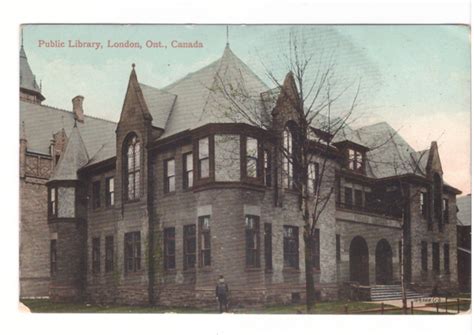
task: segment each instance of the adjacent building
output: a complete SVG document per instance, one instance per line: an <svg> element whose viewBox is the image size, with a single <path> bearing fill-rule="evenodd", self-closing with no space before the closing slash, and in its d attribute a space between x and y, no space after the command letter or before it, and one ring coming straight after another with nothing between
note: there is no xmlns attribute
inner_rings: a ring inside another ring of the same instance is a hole
<svg viewBox="0 0 474 335"><path fill-rule="evenodd" d="M21 193L21 271L22 295L48 295L55 300L83 300L104 303L210 306L215 303L215 284L219 275L224 275L232 293L231 302L236 305L284 303L305 298L303 223L299 195L292 186L297 173L281 150L294 151L295 126L299 118L285 99L296 94L293 75L289 72L280 88L270 88L251 71L227 45L220 59L162 89L142 84L133 65L119 121L115 123L83 115L82 96L73 98L73 112L67 112L43 105L40 87L20 88L22 132L20 141ZM457 291L456 195L461 192L443 181L443 172L436 141L426 150L417 152L385 122L356 129L346 126L343 133L334 137L316 123L310 130L311 151L308 187L315 196L320 186L334 189L317 223L313 251L315 286L320 299L338 299L350 283L366 287L399 283L402 254L405 281L414 289L431 292L434 286ZM221 87L245 87L246 96L239 96L239 104L259 116L264 127L248 121L223 94ZM34 79L22 49L20 55L22 76ZM315 139L323 137L331 142L323 151Z"/></svg>

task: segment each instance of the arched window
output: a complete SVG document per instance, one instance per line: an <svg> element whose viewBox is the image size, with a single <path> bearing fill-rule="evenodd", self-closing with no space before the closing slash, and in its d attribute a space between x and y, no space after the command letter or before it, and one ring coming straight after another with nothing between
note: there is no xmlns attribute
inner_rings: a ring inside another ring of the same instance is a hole
<svg viewBox="0 0 474 335"><path fill-rule="evenodd" d="M284 149L283 154L283 181L284 187L292 188L293 182L293 138L290 129L286 127L283 133L283 145Z"/></svg>
<svg viewBox="0 0 474 335"><path fill-rule="evenodd" d="M438 221L440 226L441 226L442 222L442 180L439 174L438 173L434 173L433 177L434 185L434 197L433 195L434 203L434 210L435 216Z"/></svg>
<svg viewBox="0 0 474 335"><path fill-rule="evenodd" d="M125 175L125 184L126 196L128 200L138 199L140 195L140 143L136 135L133 135L127 140L125 148L126 148L126 156Z"/></svg>

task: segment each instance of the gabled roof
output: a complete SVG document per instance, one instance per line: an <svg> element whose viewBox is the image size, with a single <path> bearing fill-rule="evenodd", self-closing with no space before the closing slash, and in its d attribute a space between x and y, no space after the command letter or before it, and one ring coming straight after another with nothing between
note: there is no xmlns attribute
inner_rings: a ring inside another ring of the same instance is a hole
<svg viewBox="0 0 474 335"><path fill-rule="evenodd" d="M50 179L52 181L78 180L77 171L89 162L89 157L78 128L75 124L70 133L64 153L61 156L57 165Z"/></svg>
<svg viewBox="0 0 474 335"><path fill-rule="evenodd" d="M166 92L176 95L177 97L166 124L165 131L161 138L166 137L185 130L195 128L208 123L229 122L245 122L239 114L235 112L230 103L223 93L224 88L228 93L245 92L249 99L245 99L245 103L251 104L249 108L256 113L261 113L263 109L263 103L259 94L269 89L231 50L227 45L220 59L164 88ZM240 99L236 95L236 100Z"/></svg>
<svg viewBox="0 0 474 335"><path fill-rule="evenodd" d="M74 125L74 115L72 112L48 106L22 101L20 101L20 125L24 124L24 133L26 134L27 146L27 151L48 155L50 154L50 146L53 135L62 129L66 131L68 138ZM117 124L114 122L89 116L85 116L84 123L77 123L78 130L79 129L86 148L89 154L94 155L102 146L105 139L115 136L115 131Z"/></svg>
<svg viewBox="0 0 474 335"><path fill-rule="evenodd" d="M167 92L141 83L139 83L142 92L149 111L153 119L152 122L153 126L164 129L170 113L176 100L176 95Z"/></svg>
<svg viewBox="0 0 474 335"><path fill-rule="evenodd" d="M26 54L22 44L20 51L20 88L27 91L31 94L36 95L41 102L46 98L41 94L41 90L36 81L36 79L29 65Z"/></svg>
<svg viewBox="0 0 474 335"><path fill-rule="evenodd" d="M461 197L457 197L456 202L459 212L458 210L457 217L457 223L458 225L467 226L471 226L471 194L469 194Z"/></svg>

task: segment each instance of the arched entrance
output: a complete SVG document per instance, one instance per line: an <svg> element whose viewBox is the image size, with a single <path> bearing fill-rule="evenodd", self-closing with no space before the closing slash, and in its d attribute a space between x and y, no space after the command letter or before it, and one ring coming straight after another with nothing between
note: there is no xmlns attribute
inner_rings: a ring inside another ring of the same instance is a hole
<svg viewBox="0 0 474 335"><path fill-rule="evenodd" d="M356 281L363 285L369 285L369 260L368 249L366 241L360 236L355 236L351 242L350 247L350 281Z"/></svg>
<svg viewBox="0 0 474 335"><path fill-rule="evenodd" d="M387 240L382 239L377 243L375 255L376 267L376 284L386 285L391 283L393 278L392 259L392 250Z"/></svg>

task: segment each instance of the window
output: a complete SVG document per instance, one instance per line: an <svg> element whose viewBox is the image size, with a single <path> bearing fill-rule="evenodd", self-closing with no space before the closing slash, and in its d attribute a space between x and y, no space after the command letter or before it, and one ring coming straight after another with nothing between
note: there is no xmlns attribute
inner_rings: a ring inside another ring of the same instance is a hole
<svg viewBox="0 0 474 335"><path fill-rule="evenodd" d="M127 200L134 200L140 198L140 153L141 155L140 146L140 142L136 136L132 136L127 143L127 151L126 162L125 171L126 169L125 178L125 182L126 186L125 189L127 193Z"/></svg>
<svg viewBox="0 0 474 335"><path fill-rule="evenodd" d="M245 227L246 249L246 267L260 267L259 252L259 217L247 215L245 218Z"/></svg>
<svg viewBox="0 0 474 335"><path fill-rule="evenodd" d="M341 254L340 239L340 235L338 234L336 234L336 261L339 262L341 261Z"/></svg>
<svg viewBox="0 0 474 335"><path fill-rule="evenodd" d="M209 137L207 137L199 140L199 162L198 166L199 178L208 178L209 176Z"/></svg>
<svg viewBox="0 0 474 335"><path fill-rule="evenodd" d="M258 175L257 170L258 172L258 143L257 139L249 137L247 137L246 140L246 171L247 177L251 177L256 178Z"/></svg>
<svg viewBox="0 0 474 335"><path fill-rule="evenodd" d="M264 152L264 170L265 186L266 186L270 187L272 184L271 157L270 151L266 150Z"/></svg>
<svg viewBox="0 0 474 335"><path fill-rule="evenodd" d="M270 270L273 268L272 263L272 227L271 223L265 223L264 226L264 249L265 256L264 254L265 260L265 269Z"/></svg>
<svg viewBox="0 0 474 335"><path fill-rule="evenodd" d="M114 179L113 177L110 177L106 178L106 205L107 207L111 207L114 206L115 201L114 194Z"/></svg>
<svg viewBox="0 0 474 335"><path fill-rule="evenodd" d="M106 236L105 239L105 272L112 272L114 268L114 237L112 236Z"/></svg>
<svg viewBox="0 0 474 335"><path fill-rule="evenodd" d="M284 148L283 153L283 181L284 187L289 188L293 188L293 138L291 133L288 127L286 127L283 134L283 144Z"/></svg>
<svg viewBox="0 0 474 335"><path fill-rule="evenodd" d="M433 259L432 260L433 264L432 268L434 273L439 274L440 270L440 258L439 251L440 253L439 247L439 243L434 243L436 242L432 243L432 255Z"/></svg>
<svg viewBox="0 0 474 335"><path fill-rule="evenodd" d="M210 216L204 216L198 218L199 224L200 246L200 266L211 266L211 245L210 222Z"/></svg>
<svg viewBox="0 0 474 335"><path fill-rule="evenodd" d="M352 188L348 187L345 187L344 190L345 200L345 204L347 208L352 208L353 203L352 194Z"/></svg>
<svg viewBox="0 0 474 335"><path fill-rule="evenodd" d="M359 209L363 207L363 192L360 190L355 190L354 193L355 207Z"/></svg>
<svg viewBox="0 0 474 335"><path fill-rule="evenodd" d="M141 268L141 249L140 232L131 232L125 234L125 241L124 245L125 249L124 256L125 254L125 272L130 273L139 271Z"/></svg>
<svg viewBox="0 0 474 335"><path fill-rule="evenodd" d="M52 217L56 217L57 215L57 188L55 187L51 187L49 193L49 202L48 207L50 216Z"/></svg>
<svg viewBox="0 0 474 335"><path fill-rule="evenodd" d="M422 271L426 271L425 272L428 270L428 248L427 243L426 241L422 241L421 244L421 263Z"/></svg>
<svg viewBox="0 0 474 335"><path fill-rule="evenodd" d="M450 263L449 248L449 244L444 244L443 248L444 254L444 272L447 274L451 273L450 272Z"/></svg>
<svg viewBox="0 0 474 335"><path fill-rule="evenodd" d="M443 199L443 219L445 224L449 223L449 200L447 199Z"/></svg>
<svg viewBox="0 0 474 335"><path fill-rule="evenodd" d="M50 241L50 272L52 276L56 275L57 273L57 239L56 241L55 239Z"/></svg>
<svg viewBox="0 0 474 335"><path fill-rule="evenodd" d="M184 250L183 249L184 261L184 269L188 269L195 268L196 258L196 229L195 225L185 225L184 228L184 232L183 236L184 240L183 246Z"/></svg>
<svg viewBox="0 0 474 335"><path fill-rule="evenodd" d="M92 186L93 186L92 196L93 208L96 209L100 207L100 181L95 181Z"/></svg>
<svg viewBox="0 0 474 335"><path fill-rule="evenodd" d="M92 241L92 274L96 274L100 273L100 238L93 238Z"/></svg>
<svg viewBox="0 0 474 335"><path fill-rule="evenodd" d="M299 242L298 227L292 226L284 226L283 250L284 254L284 266L294 268L299 268Z"/></svg>
<svg viewBox="0 0 474 335"><path fill-rule="evenodd" d="M308 165L308 187L307 185L309 195L313 195L317 193L317 186L319 175L319 164L318 164L314 162L310 162Z"/></svg>
<svg viewBox="0 0 474 335"><path fill-rule="evenodd" d="M351 149L349 149L348 152L348 168L355 171L362 172L363 172L363 156L362 152Z"/></svg>
<svg viewBox="0 0 474 335"><path fill-rule="evenodd" d="M427 219L428 209L427 193L425 192L421 192L420 195L420 210L421 216L425 219Z"/></svg>
<svg viewBox="0 0 474 335"><path fill-rule="evenodd" d="M192 153L188 153L183 155L183 189L187 189L192 187L193 185L193 155Z"/></svg>
<svg viewBox="0 0 474 335"><path fill-rule="evenodd" d="M165 228L164 231L164 265L166 270L176 269L175 252L176 243L175 238L175 228Z"/></svg>
<svg viewBox="0 0 474 335"><path fill-rule="evenodd" d="M312 252L313 264L313 268L317 270L320 270L320 231L319 229L315 229L313 239Z"/></svg>
<svg viewBox="0 0 474 335"><path fill-rule="evenodd" d="M167 193L174 192L175 190L175 160L173 159L169 159L164 162L165 188L164 192Z"/></svg>

